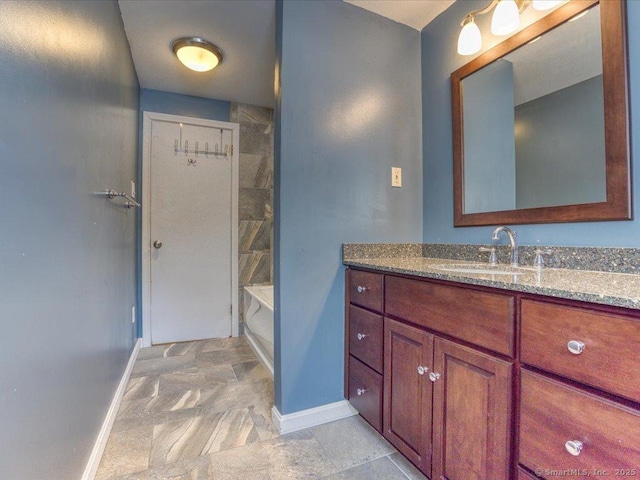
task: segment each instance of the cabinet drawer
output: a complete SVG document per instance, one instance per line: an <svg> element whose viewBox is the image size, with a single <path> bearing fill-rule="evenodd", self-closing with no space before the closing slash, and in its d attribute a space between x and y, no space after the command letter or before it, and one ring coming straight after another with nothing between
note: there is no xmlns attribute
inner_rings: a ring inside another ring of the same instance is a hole
<svg viewBox="0 0 640 480"><path fill-rule="evenodd" d="M351 303L366 307L377 311L382 312L383 304L383 276L379 274L354 270L350 270L350 279L349 290Z"/></svg>
<svg viewBox="0 0 640 480"><path fill-rule="evenodd" d="M382 374L383 362L383 317L352 305L349 308L349 348L350 354L354 356L378 372Z"/></svg>
<svg viewBox="0 0 640 480"><path fill-rule="evenodd" d="M509 356L513 356L514 324L514 297L510 295L494 294L463 288L436 284L428 282L387 276L385 282L385 309L387 313L426 327Z"/></svg>
<svg viewBox="0 0 640 480"><path fill-rule="evenodd" d="M558 471L575 470L586 472L593 478L604 478L621 476L620 471L636 469L637 476L640 463L640 412L527 371L523 371L521 390L521 417L519 462L534 471L538 469ZM569 441L580 441L583 448L577 456L570 454L564 445ZM542 478L553 478L551 473Z"/></svg>
<svg viewBox="0 0 640 480"><path fill-rule="evenodd" d="M640 322L629 318L572 307L544 303L532 300L523 300L521 311L522 324L521 335L522 344L521 353L521 361L526 363L640 402L640 383L636 375L640 367ZM584 346L582 353L576 354L570 352L568 346L570 341L581 342Z"/></svg>
<svg viewBox="0 0 640 480"><path fill-rule="evenodd" d="M349 400L351 404L374 428L380 432L382 431L382 376L371 369L354 357L349 357Z"/></svg>

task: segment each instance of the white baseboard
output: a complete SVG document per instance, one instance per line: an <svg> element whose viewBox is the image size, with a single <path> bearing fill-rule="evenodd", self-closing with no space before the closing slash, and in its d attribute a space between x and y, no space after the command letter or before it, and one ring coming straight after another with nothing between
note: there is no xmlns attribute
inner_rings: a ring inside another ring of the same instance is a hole
<svg viewBox="0 0 640 480"><path fill-rule="evenodd" d="M114 422L136 359L143 340L139 338L135 344L126 368L113 398L109 409L106 415L90 456L81 480L93 480L95 476L103 454Z"/></svg>
<svg viewBox="0 0 640 480"><path fill-rule="evenodd" d="M347 400L342 400L337 402L289 414L283 415L279 412L275 406L272 409L272 420L277 430L280 434L284 434L312 427L359 414L350 404Z"/></svg>

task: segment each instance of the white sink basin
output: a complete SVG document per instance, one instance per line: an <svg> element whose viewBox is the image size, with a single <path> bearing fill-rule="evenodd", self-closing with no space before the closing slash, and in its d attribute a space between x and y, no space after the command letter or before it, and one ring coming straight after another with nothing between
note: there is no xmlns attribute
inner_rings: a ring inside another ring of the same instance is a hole
<svg viewBox="0 0 640 480"><path fill-rule="evenodd" d="M432 268L446 272L459 273L490 275L519 275L527 272L528 271L520 267L513 267L506 265L501 265L493 266L486 264L444 264L440 265L434 265Z"/></svg>

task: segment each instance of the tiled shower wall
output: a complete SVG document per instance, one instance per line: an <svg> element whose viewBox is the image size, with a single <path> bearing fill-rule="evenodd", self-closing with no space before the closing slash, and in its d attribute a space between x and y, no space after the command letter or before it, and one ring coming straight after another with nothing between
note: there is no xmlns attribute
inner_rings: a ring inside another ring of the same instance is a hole
<svg viewBox="0 0 640 480"><path fill-rule="evenodd" d="M240 124L239 149L239 308L242 334L243 330L244 297L243 290L244 285L272 283L273 259L273 214L273 109L231 102L230 121Z"/></svg>

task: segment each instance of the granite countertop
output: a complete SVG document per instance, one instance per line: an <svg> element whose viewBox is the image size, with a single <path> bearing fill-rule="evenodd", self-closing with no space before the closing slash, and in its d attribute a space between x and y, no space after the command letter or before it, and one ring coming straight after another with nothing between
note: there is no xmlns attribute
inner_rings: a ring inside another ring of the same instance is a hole
<svg viewBox="0 0 640 480"><path fill-rule="evenodd" d="M640 311L640 275L631 273L620 273L560 268L542 268L541 270L525 267L518 270L523 273L516 275L453 272L440 270L436 266L445 264L466 265L477 265L478 263L457 259L435 258L411 256L368 258L343 258L343 263L349 266L366 268L395 273L414 275L420 277L451 281L468 284L485 286L514 291L538 294L561 298L629 308ZM500 264L499 267L509 269L508 265ZM486 267L491 268L487 262Z"/></svg>

